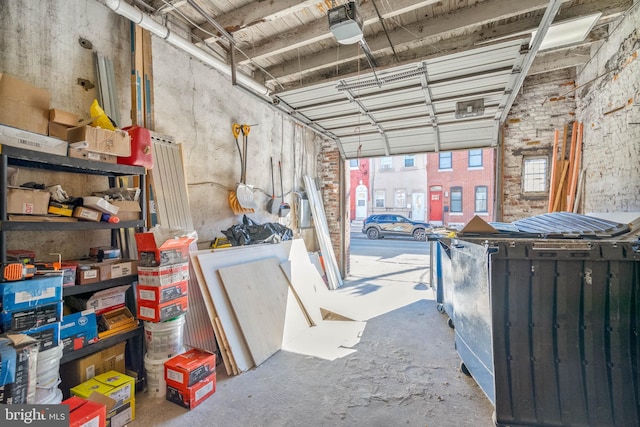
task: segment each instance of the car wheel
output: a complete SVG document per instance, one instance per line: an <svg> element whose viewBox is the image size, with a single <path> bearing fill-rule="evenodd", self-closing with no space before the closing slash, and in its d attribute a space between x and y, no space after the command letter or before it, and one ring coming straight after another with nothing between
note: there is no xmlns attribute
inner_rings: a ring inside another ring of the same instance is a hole
<svg viewBox="0 0 640 427"><path fill-rule="evenodd" d="M416 229L415 231L414 229L413 236L414 240L419 241L425 241L426 239L426 233L424 229Z"/></svg>
<svg viewBox="0 0 640 427"><path fill-rule="evenodd" d="M379 238L379 231L375 228L369 228L367 231L367 237L372 240L375 240Z"/></svg>

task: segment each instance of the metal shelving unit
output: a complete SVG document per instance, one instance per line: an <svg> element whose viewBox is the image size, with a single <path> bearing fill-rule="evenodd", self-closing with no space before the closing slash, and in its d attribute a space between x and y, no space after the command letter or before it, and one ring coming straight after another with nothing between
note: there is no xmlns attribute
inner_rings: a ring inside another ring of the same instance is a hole
<svg viewBox="0 0 640 427"><path fill-rule="evenodd" d="M39 152L0 144L0 188L6 189L8 185L8 170L9 166L79 174L104 176L108 178L110 186L115 186L117 176L138 176L142 193L140 199L145 201L145 168L141 167L99 162ZM70 231L111 230L112 245L116 245L118 230L129 228L144 229L144 220L124 221L119 223L78 221L70 222L8 221L6 190L4 194L0 199L0 262L6 262L6 233L21 231ZM128 342L126 353L131 365L138 373L138 384L144 385L144 327L140 324L137 328L99 341L81 349L64 355L61 360L61 365L97 352L124 341ZM89 285L77 285L63 288L63 296L85 294L133 283L138 280L136 275L104 281ZM127 306L133 306L133 293L130 288L127 292ZM141 203L141 217L146 219L146 205Z"/></svg>

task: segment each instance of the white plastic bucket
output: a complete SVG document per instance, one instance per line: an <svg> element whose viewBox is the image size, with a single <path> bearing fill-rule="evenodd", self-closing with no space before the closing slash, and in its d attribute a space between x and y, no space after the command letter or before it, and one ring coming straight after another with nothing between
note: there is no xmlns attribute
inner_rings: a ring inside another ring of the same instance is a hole
<svg viewBox="0 0 640 427"><path fill-rule="evenodd" d="M50 389L38 388L36 390L36 399L35 404L59 404L62 402L63 396L61 389L55 387Z"/></svg>
<svg viewBox="0 0 640 427"><path fill-rule="evenodd" d="M37 377L36 387L51 388L58 379L59 377L59 373L60 361L63 355L63 344L45 351L38 353L37 360L37 367L36 371Z"/></svg>
<svg viewBox="0 0 640 427"><path fill-rule="evenodd" d="M164 398L166 394L166 382L164 376L164 363L171 358L158 360L149 358L147 353L144 358L144 365L146 373L146 377L147 391L150 396L157 398Z"/></svg>
<svg viewBox="0 0 640 427"><path fill-rule="evenodd" d="M162 360L170 358L180 353L183 347L183 332L185 320L185 316L183 315L170 321L158 323L148 322L144 321L145 335L145 340L147 355L150 360Z"/></svg>

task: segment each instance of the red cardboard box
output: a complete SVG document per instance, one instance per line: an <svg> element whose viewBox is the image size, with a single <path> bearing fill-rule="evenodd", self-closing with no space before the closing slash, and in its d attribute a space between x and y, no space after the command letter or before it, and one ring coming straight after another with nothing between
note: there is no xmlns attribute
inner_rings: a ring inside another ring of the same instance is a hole
<svg viewBox="0 0 640 427"><path fill-rule="evenodd" d="M192 409L196 407L210 396L215 393L216 387L216 374L215 372L191 387L183 388L174 387L168 384L167 385L166 399L188 409Z"/></svg>
<svg viewBox="0 0 640 427"><path fill-rule="evenodd" d="M154 322L162 322L171 319L187 312L188 308L188 296L184 296L179 298L160 304L154 302L138 300L138 319Z"/></svg>
<svg viewBox="0 0 640 427"><path fill-rule="evenodd" d="M61 403L69 406L69 427L104 427L106 423L106 405L101 403L86 400L76 396L73 396L65 400Z"/></svg>
<svg viewBox="0 0 640 427"><path fill-rule="evenodd" d="M138 280L141 285L161 286L182 281L189 280L189 262L161 267L138 267Z"/></svg>
<svg viewBox="0 0 640 427"><path fill-rule="evenodd" d="M188 295L188 281L182 281L161 286L137 285L137 298L139 302L146 301L158 304L164 303Z"/></svg>
<svg viewBox="0 0 640 427"><path fill-rule="evenodd" d="M212 353L197 349L192 349L184 353L176 356L165 362L164 367L164 373L167 384L179 388L185 389L195 384L216 372L216 356Z"/></svg>
<svg viewBox="0 0 640 427"><path fill-rule="evenodd" d="M184 263L189 261L189 245L196 239L189 237L184 237L169 239L158 245L153 232L147 232L143 233L136 233L135 237L138 250L139 266L146 267L154 267Z"/></svg>

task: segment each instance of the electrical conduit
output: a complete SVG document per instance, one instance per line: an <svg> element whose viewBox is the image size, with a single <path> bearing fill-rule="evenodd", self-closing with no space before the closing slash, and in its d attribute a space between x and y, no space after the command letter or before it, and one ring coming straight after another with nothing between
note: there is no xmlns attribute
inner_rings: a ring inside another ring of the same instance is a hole
<svg viewBox="0 0 640 427"><path fill-rule="evenodd" d="M158 23L149 16L122 0L105 0L105 4L116 13L130 20L141 27L144 28L182 50L197 58L206 64L211 66L225 75L231 78L231 67L227 64L211 55L187 40L172 33L169 28ZM258 95L265 97L269 97L269 90L263 85L243 74L237 72L236 76L238 82Z"/></svg>

